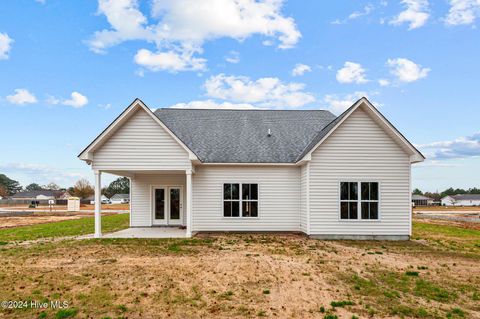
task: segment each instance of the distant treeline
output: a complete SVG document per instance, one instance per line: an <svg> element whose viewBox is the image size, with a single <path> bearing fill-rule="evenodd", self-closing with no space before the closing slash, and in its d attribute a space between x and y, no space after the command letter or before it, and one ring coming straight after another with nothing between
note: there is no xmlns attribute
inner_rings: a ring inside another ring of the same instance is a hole
<svg viewBox="0 0 480 319"><path fill-rule="evenodd" d="M480 189L475 187L467 189L467 190L459 188L455 189L451 187L441 192L423 192L419 189L418 188L414 189L413 194L418 195L423 195L431 198L437 200L439 200L444 197L449 195L466 194L480 194Z"/></svg>

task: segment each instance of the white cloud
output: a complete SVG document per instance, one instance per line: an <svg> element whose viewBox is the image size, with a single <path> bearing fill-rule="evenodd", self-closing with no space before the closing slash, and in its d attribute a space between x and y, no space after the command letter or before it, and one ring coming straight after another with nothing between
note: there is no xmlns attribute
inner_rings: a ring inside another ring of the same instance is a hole
<svg viewBox="0 0 480 319"><path fill-rule="evenodd" d="M46 0L35 0L35 2L42 4L42 5L46 3Z"/></svg>
<svg viewBox="0 0 480 319"><path fill-rule="evenodd" d="M202 58L196 58L192 56L193 52L184 51L183 53L179 53L172 51L154 53L146 49L141 49L135 55L134 59L137 64L146 68L152 71L167 71L173 73L181 71L194 71L205 70L206 66L205 64L206 60Z"/></svg>
<svg viewBox="0 0 480 319"><path fill-rule="evenodd" d="M75 91L71 93L71 97L70 99L66 99L61 102L64 105L71 106L75 108L81 108L87 104L88 104L88 98L78 92Z"/></svg>
<svg viewBox="0 0 480 319"><path fill-rule="evenodd" d="M37 99L34 94L30 93L27 89L15 89L15 94L9 95L6 97L7 101L13 104L20 105L37 103Z"/></svg>
<svg viewBox="0 0 480 319"><path fill-rule="evenodd" d="M480 17L480 0L449 0L450 6L449 12L445 19L445 23L448 25L463 25L472 24L476 18Z"/></svg>
<svg viewBox="0 0 480 319"><path fill-rule="evenodd" d="M225 61L230 62L228 63L236 64L240 62L240 56L239 52L235 51L230 51L228 55L225 57Z"/></svg>
<svg viewBox="0 0 480 319"><path fill-rule="evenodd" d="M12 43L15 41L9 37L7 33L0 33L0 60L8 59L9 57L9 53L11 49Z"/></svg>
<svg viewBox="0 0 480 319"><path fill-rule="evenodd" d="M431 70L428 68L423 68L421 65L417 64L410 60L403 58L397 58L395 59L388 59L387 64L391 69L390 71L399 81L404 82L411 82L419 80L426 77Z"/></svg>
<svg viewBox="0 0 480 319"><path fill-rule="evenodd" d="M338 70L336 76L337 81L341 83L355 83L360 84L367 83L368 81L365 74L365 70L360 64L346 61L344 67Z"/></svg>
<svg viewBox="0 0 480 319"><path fill-rule="evenodd" d="M407 8L403 11L388 23L395 25L400 25L405 23L409 23L409 30L415 29L423 26L427 21L430 15L429 10L429 5L428 0L402 0L401 3Z"/></svg>
<svg viewBox="0 0 480 319"><path fill-rule="evenodd" d="M378 82L380 86L389 86L391 82L389 81L391 80L385 79L379 79Z"/></svg>
<svg viewBox="0 0 480 319"><path fill-rule="evenodd" d="M209 97L243 103L253 103L261 107L299 107L315 101L315 97L311 94L304 91L305 84L299 83L283 83L280 79L271 77L261 78L253 80L245 76L229 76L222 74L210 77L205 83L204 86Z"/></svg>
<svg viewBox="0 0 480 319"><path fill-rule="evenodd" d="M369 4L365 6L364 7L362 11L355 11L351 13L348 17L342 20L338 19L335 20L330 23L332 24L338 25L342 24L346 24L349 20L352 20L360 18L360 17L369 15L375 8L373 5Z"/></svg>
<svg viewBox="0 0 480 319"><path fill-rule="evenodd" d="M356 11L350 14L348 17L349 20L357 19L357 18L368 15L373 11L374 8L370 3L363 8L363 11Z"/></svg>
<svg viewBox="0 0 480 319"><path fill-rule="evenodd" d="M105 110L107 110L111 108L112 107L111 103L108 103L104 104L98 104L99 107Z"/></svg>
<svg viewBox="0 0 480 319"><path fill-rule="evenodd" d="M75 91L71 93L71 98L69 99L62 99L49 95L46 101L46 103L53 105L57 105L59 104L67 106L71 106L75 108L81 108L88 104L88 98L80 93Z"/></svg>
<svg viewBox="0 0 480 319"><path fill-rule="evenodd" d="M151 10L152 22L141 12L137 0L99 0L98 13L106 16L111 28L95 32L92 38L87 42L91 50L98 53L103 53L108 48L128 40L142 40L155 44L157 53L153 53L143 49L136 54L148 58L151 63L146 63L146 67L153 71L171 70L175 71L197 70L204 67L205 60L194 55L202 53L202 47L205 42L221 38L231 38L241 41L255 34L259 34L279 42L278 48L285 49L295 46L301 36L292 18L283 16L281 12L283 1L279 0L206 0L202 1L192 0L153 0Z"/></svg>
<svg viewBox="0 0 480 319"><path fill-rule="evenodd" d="M219 103L210 99L207 100L197 101L191 101L187 103L178 103L174 105L170 106L170 108L189 109L254 109L258 108L248 103L241 103L235 104L237 103L223 102Z"/></svg>
<svg viewBox="0 0 480 319"><path fill-rule="evenodd" d="M368 93L359 91L351 94L340 95L336 94L326 94L322 102L326 103L329 110L336 114L339 114L343 112L351 106L359 99L362 97L368 97Z"/></svg>
<svg viewBox="0 0 480 319"><path fill-rule="evenodd" d="M419 148L428 152L430 150L432 151L427 157L438 160L455 158L459 158L476 157L480 156L480 132L477 132L469 136L464 137L460 137L454 140L450 141L442 141L430 143L428 144L418 145Z"/></svg>
<svg viewBox="0 0 480 319"><path fill-rule="evenodd" d="M301 76L305 74L306 72L310 72L312 71L310 66L303 64L299 63L298 65L297 63L292 71L292 76Z"/></svg>

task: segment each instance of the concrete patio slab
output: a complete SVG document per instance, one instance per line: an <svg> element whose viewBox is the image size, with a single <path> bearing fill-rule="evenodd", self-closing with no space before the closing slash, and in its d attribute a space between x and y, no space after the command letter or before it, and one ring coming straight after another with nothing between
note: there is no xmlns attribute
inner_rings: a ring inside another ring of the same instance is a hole
<svg viewBox="0 0 480 319"><path fill-rule="evenodd" d="M104 234L103 238L186 238L186 230L175 227L136 227L134 228L130 228L119 231L112 233Z"/></svg>

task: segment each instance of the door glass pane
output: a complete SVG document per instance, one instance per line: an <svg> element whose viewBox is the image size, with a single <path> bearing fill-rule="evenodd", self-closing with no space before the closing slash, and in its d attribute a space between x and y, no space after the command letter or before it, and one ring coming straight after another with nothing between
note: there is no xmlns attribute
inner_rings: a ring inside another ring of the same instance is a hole
<svg viewBox="0 0 480 319"><path fill-rule="evenodd" d="M174 219L176 220L180 219L180 189L178 188L171 188L170 191L170 219Z"/></svg>
<svg viewBox="0 0 480 319"><path fill-rule="evenodd" d="M165 190L163 189L155 189L155 219L164 219L165 217Z"/></svg>

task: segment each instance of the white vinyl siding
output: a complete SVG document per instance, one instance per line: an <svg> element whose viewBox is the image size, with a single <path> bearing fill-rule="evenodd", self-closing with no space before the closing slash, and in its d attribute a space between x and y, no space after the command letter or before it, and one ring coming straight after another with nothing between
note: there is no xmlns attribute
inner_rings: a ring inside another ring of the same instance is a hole
<svg viewBox="0 0 480 319"><path fill-rule="evenodd" d="M308 165L304 164L306 165L301 166L300 179L301 177L300 186L301 197L300 210L300 223L301 231L307 234L307 193L306 195L307 189L307 173Z"/></svg>
<svg viewBox="0 0 480 319"><path fill-rule="evenodd" d="M152 226L152 218L153 214L152 207L152 186L183 186L183 197L184 201L183 205L183 222L185 225L186 217L186 201L185 203L186 195L186 174L180 174L171 175L161 174L139 174L132 178L131 179L131 208L132 210L130 218L130 225L133 227L145 227Z"/></svg>
<svg viewBox="0 0 480 319"><path fill-rule="evenodd" d="M193 175L193 231L300 231L300 168L295 166L200 166L196 166L196 171ZM223 217L223 183L253 183L258 184L258 217L241 218Z"/></svg>
<svg viewBox="0 0 480 319"><path fill-rule="evenodd" d="M360 108L352 113L312 154L312 159L310 163L310 226L311 234L328 235L409 235L410 231L410 164L409 157L395 141L375 122ZM379 220L372 220L350 221L340 220L339 213L339 182L344 181L363 181L379 182L380 206L381 215Z"/></svg>
<svg viewBox="0 0 480 319"><path fill-rule="evenodd" d="M180 170L189 169L191 165L187 151L158 123L144 110L137 110L109 139L94 152L93 158L92 169L105 170Z"/></svg>

